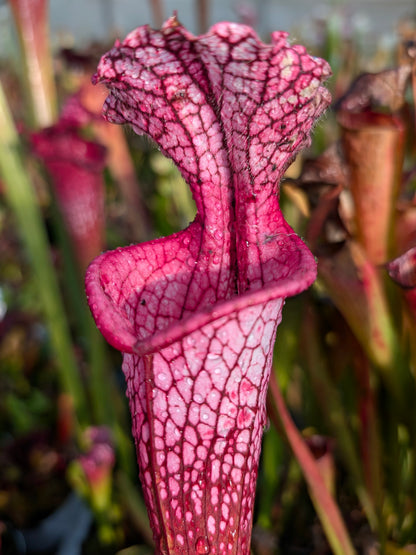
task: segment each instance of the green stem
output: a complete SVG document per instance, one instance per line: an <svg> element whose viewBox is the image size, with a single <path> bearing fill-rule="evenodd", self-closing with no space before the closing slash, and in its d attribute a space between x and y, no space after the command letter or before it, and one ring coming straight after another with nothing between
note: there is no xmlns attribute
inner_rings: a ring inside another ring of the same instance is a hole
<svg viewBox="0 0 416 555"><path fill-rule="evenodd" d="M337 444L345 465L349 472L359 498L373 531L378 529L381 523L376 511L374 500L370 496L364 481L362 462L359 458L344 406L338 390L333 382L328 369L327 362L321 351L318 333L318 324L315 313L311 307L306 312L305 317L307 333L304 342L308 373L310 377L312 387L320 406L324 409L324 415L327 416L328 423L334 435L337 439ZM373 478L379 475L381 471L377 468ZM379 465L381 460L374 460L374 465ZM377 500L380 495L376 495Z"/></svg>
<svg viewBox="0 0 416 555"><path fill-rule="evenodd" d="M335 555L357 555L353 546L338 506L327 488L313 456L293 422L287 409L277 383L276 376L272 373L270 381L270 391L287 439L296 458L297 459L309 488L312 501L322 525L329 543Z"/></svg>
<svg viewBox="0 0 416 555"><path fill-rule="evenodd" d="M72 346L69 329L57 280L50 256L49 245L43 221L34 190L24 166L19 139L6 100L3 89L0 83L0 127L2 131L0 135L0 173L4 182L6 198L14 214L20 235L30 259L49 331L63 390L67 392L73 397L76 413L81 422L85 422L86 414L86 403L83 385L78 370Z"/></svg>
<svg viewBox="0 0 416 555"><path fill-rule="evenodd" d="M109 381L107 374L106 350L103 338L97 329L87 305L83 285L82 273L79 268L58 203L55 199L52 213L54 217L52 221L62 255L63 267L63 283L68 301L71 308L71 313L74 317L74 327L82 337L88 360L88 394L92 407L92 417L96 424L103 424L112 427L115 421L114 409L111 400Z"/></svg>
<svg viewBox="0 0 416 555"><path fill-rule="evenodd" d="M279 468L281 468L284 456L284 444L281 437L272 424L269 429L264 435L262 449L262 472L258 481L257 506L257 524L264 529L273 529L273 509L276 499L276 494L281 478Z"/></svg>
<svg viewBox="0 0 416 555"><path fill-rule="evenodd" d="M117 475L117 483L123 502L129 511L131 520L136 528L141 534L149 546L154 546L153 535L149 523L146 507L142 498L137 491L137 489L127 476L126 474L119 472Z"/></svg>
<svg viewBox="0 0 416 555"><path fill-rule="evenodd" d="M57 202L55 202L52 213L55 216L52 221L62 256L63 266L63 283L68 301L74 320L73 324L76 331L82 339L81 343L86 353L86 359L88 363L86 390L91 407L90 417L95 424L99 425L103 424L111 428L116 445L121 468L130 476L137 475L137 470L134 464L135 458L130 435L126 436L124 432L129 426L124 404L122 400L118 387L114 384L109 366L108 348L97 328L87 305L83 285L82 273L78 267L71 243Z"/></svg>
<svg viewBox="0 0 416 555"><path fill-rule="evenodd" d="M150 0L150 8L152 13L153 21L155 25L156 28L160 28L163 24L165 18L164 17L164 11L163 9L161 0Z"/></svg>

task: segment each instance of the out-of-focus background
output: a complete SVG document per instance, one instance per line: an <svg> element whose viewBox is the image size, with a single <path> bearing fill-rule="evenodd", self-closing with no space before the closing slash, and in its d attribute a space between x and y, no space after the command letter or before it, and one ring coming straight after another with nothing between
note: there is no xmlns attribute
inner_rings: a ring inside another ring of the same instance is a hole
<svg viewBox="0 0 416 555"><path fill-rule="evenodd" d="M317 21L325 22L335 17L339 18L339 24L347 27L361 40L370 45L378 44L387 46L394 38L398 20L402 18L408 19L415 15L416 5L415 0L317 0L214 0L206 2L207 24L212 24L218 21L239 21L243 20L255 25L259 33L266 37L272 31L278 29L294 32L296 37L308 38L314 33L313 29ZM85 46L92 41L105 41L112 35L121 37L136 27L148 23L156 27L158 23L148 1L140 0L52 0L50 4L50 21L53 45ZM163 14L166 19L176 10L180 21L195 34L200 31L197 11L193 0L167 0L163 3ZM12 27L8 5L3 1L0 5L0 51L12 49Z"/></svg>
<svg viewBox="0 0 416 555"><path fill-rule="evenodd" d="M120 353L111 348L99 334L88 310L83 283L86 267L101 251L170 234L186 227L196 212L188 187L177 170L148 139L135 135L130 128L108 124L100 117L106 88L90 84L101 55L134 28L147 23L156 28L176 10L179 20L195 34L205 33L215 21L231 20L250 24L267 43L270 31L289 30L291 41L328 60L334 73L327 83L334 103L315 127L311 147L296 158L281 184L280 204L288 222L304 239L318 260L319 278L307 292L287 301L278 331L273 371L275 388L270 391L257 490L252 548L255 555L379 555L407 555L416 551L416 138L415 128L416 62L416 0L251 0L0 0L0 554L150 555L154 549L138 477ZM284 419L278 388L292 419Z"/></svg>

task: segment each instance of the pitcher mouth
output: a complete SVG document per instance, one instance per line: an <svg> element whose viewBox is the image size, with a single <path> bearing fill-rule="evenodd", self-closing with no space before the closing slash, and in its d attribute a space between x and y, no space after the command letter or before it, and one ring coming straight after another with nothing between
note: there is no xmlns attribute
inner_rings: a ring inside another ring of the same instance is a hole
<svg viewBox="0 0 416 555"><path fill-rule="evenodd" d="M287 278L281 281L278 285L270 286L265 286L263 289L251 292L247 292L240 296L235 296L228 300L219 302L213 306L207 307L195 314L178 321L172 324L165 329L157 332L148 339L138 341L133 345L132 350L133 354L142 355L151 354L180 340L194 331L215 320L219 320L243 309L265 304L269 301L280 299L284 302L286 298L300 293L306 289L313 283L316 278L316 272L309 272L305 271L304 279L309 280L300 285L297 278Z"/></svg>
<svg viewBox="0 0 416 555"><path fill-rule="evenodd" d="M110 344L123 352L141 355L151 354L177 341L210 322L224 318L243 309L263 304L271 300L297 295L309 287L316 278L316 263L312 254L304 243L296 235L296 252L298 259L296 266L291 275L265 284L261 289L249 290L240 295L236 294L226 299L198 309L195 313L169 323L166 327L138 340L134 327L134 323L128 319L121 304L118 308L105 292L100 279L100 264L106 253L102 255L92 263L87 273L91 275L88 281L87 294L96 299L98 293L105 306L102 313L106 313L106 322L100 321L97 304L92 302L90 306L93 314L100 323L100 330Z"/></svg>

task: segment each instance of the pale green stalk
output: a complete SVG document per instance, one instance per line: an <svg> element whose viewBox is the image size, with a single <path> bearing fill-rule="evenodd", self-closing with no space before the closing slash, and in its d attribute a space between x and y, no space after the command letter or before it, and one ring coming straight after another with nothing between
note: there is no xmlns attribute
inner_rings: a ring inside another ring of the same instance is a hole
<svg viewBox="0 0 416 555"><path fill-rule="evenodd" d="M14 214L20 236L30 260L39 295L48 327L63 390L67 392L73 397L76 413L80 421L85 421L86 411L86 404L83 386L78 370L72 346L69 329L55 272L51 259L49 245L42 217L33 187L24 165L19 138L7 104L3 89L0 83L0 174L4 184L5 194L10 207Z"/></svg>
<svg viewBox="0 0 416 555"><path fill-rule="evenodd" d="M9 4L13 13L22 53L23 69L22 76L30 103L32 125L37 128L47 127L53 124L57 117L57 96L53 70L53 64L50 47L48 14L49 10L49 0L9 0Z"/></svg>

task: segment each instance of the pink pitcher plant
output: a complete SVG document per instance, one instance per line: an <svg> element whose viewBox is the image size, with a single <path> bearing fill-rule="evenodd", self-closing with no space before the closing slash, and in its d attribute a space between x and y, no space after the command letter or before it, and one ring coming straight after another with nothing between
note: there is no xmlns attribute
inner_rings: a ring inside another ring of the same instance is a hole
<svg viewBox="0 0 416 555"><path fill-rule="evenodd" d="M43 162L52 180L54 193L72 244L74 252L80 267L84 271L93 258L102 252L104 244L104 178L103 174L106 158L106 149L101 145L83 138L79 128L61 119L57 124L33 134L31 138L34 151Z"/></svg>
<svg viewBox="0 0 416 555"><path fill-rule="evenodd" d="M110 91L104 110L106 119L117 124L129 123L138 134L148 134L177 166L191 189L198 213L188 228L171 236L105 253L92 262L86 274L86 291L95 322L109 343L122 352L141 479L156 546L156 553L249 554L255 489L262 434L266 419L265 397L271 368L276 328L281 320L285 298L309 287L316 277L316 262L310 251L284 220L279 205L279 182L296 153L309 144L310 129L331 101L328 91L320 85L331 73L326 62L308 55L303 46L290 46L285 32L273 32L271 45L263 44L249 26L227 23L216 24L207 34L194 37L173 17L157 32L146 26L138 28L102 57L93 81L106 84Z"/></svg>

